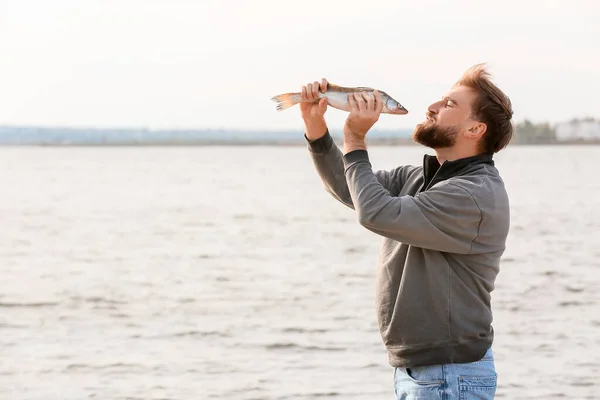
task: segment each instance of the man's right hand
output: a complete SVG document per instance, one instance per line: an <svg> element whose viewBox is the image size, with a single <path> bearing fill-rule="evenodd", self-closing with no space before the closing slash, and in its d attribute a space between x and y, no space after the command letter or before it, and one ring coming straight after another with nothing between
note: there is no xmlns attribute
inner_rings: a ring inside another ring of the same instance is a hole
<svg viewBox="0 0 600 400"><path fill-rule="evenodd" d="M319 91L326 93L328 82L324 77L320 83L316 81L303 86L301 92L301 97L303 101L299 104L303 121L304 119L306 135L309 141L313 141L323 137L327 130L326 121L325 123L324 115L327 109L327 98L325 97L317 101L319 97Z"/></svg>

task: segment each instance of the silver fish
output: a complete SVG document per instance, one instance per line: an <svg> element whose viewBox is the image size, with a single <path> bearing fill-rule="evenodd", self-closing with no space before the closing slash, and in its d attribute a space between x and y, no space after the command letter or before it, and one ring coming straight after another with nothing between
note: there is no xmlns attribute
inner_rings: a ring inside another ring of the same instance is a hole
<svg viewBox="0 0 600 400"><path fill-rule="evenodd" d="M349 93L356 93L365 92L372 96L375 89L367 87L344 87L328 83L327 90L324 94L319 89L318 98L320 99L324 97L328 97L328 105L343 111L350 112L351 110L348 100ZM287 109L303 101L300 92L288 93L275 96L271 98L276 104L276 110L281 111ZM408 110L401 104L386 93L378 90L381 95L384 104L383 106L382 113L401 115L407 114Z"/></svg>

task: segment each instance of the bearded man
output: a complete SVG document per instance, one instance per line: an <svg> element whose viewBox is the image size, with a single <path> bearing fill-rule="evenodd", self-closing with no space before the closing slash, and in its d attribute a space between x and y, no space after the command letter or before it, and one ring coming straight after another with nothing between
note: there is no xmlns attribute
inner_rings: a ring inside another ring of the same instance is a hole
<svg viewBox="0 0 600 400"><path fill-rule="evenodd" d="M319 91L325 93L328 83L325 79L302 87L301 110L309 152L326 190L338 201L356 211L358 223L382 237L377 274L377 318L381 337L387 349L389 363L394 369L394 386L397 399L492 399L496 393L497 377L492 349L493 338L491 297L509 229L510 220L509 197L492 156L507 146L513 134L511 101L491 80L484 66L480 64L469 68L443 97L429 106L425 121L417 126L413 134L414 141L434 150L435 156L425 155L422 166L403 165L391 170L373 171L364 137L381 115L383 104L380 94L355 93L348 96L351 110L344 127L343 153L334 143L324 118L327 107L327 98L318 99Z"/></svg>

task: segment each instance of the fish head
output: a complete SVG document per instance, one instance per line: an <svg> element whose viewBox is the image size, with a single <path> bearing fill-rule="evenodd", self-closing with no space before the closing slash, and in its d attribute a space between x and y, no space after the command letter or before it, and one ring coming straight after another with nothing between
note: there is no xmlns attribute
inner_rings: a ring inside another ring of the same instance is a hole
<svg viewBox="0 0 600 400"><path fill-rule="evenodd" d="M408 110L397 101L394 99L390 97L389 96L384 106L388 109L390 114L404 115L408 113Z"/></svg>

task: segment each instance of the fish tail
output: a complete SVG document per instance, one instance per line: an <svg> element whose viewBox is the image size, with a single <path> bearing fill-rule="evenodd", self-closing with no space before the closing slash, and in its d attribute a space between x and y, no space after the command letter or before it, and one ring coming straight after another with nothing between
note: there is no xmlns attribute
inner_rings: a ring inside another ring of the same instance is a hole
<svg viewBox="0 0 600 400"><path fill-rule="evenodd" d="M301 102L301 93L288 93L275 96L270 99L276 102L276 108L278 111L282 111L291 107Z"/></svg>

